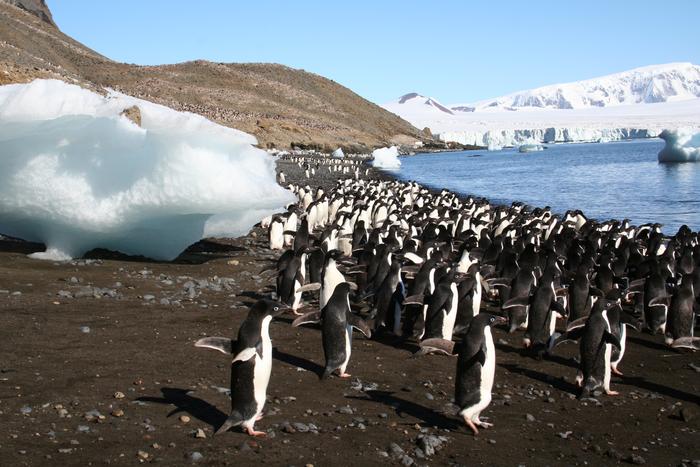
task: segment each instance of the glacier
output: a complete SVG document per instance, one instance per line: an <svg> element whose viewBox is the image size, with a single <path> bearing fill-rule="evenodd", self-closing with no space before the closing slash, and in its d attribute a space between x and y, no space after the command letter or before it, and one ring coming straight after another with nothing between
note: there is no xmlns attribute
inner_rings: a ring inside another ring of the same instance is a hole
<svg viewBox="0 0 700 467"><path fill-rule="evenodd" d="M663 129L683 127L700 128L700 66L689 63L672 63L645 67L583 81L548 86L469 104L435 105L435 99L414 93L407 94L382 106L408 121L418 128L428 127L441 141L495 148L508 146L517 147L532 139L538 143L597 142L656 137Z"/></svg>
<svg viewBox="0 0 700 467"><path fill-rule="evenodd" d="M401 163L398 157L398 149L394 146L390 147L387 147L374 150L372 153L373 160L372 165L377 168L391 170L400 169Z"/></svg>
<svg viewBox="0 0 700 467"><path fill-rule="evenodd" d="M700 132L693 132L688 129L679 129L675 130L665 130L658 136L665 141L665 145L658 155L658 161L663 163L672 162L693 162L700 161Z"/></svg>
<svg viewBox="0 0 700 467"><path fill-rule="evenodd" d="M249 134L219 125L197 115L172 109L111 91L104 95L56 80L35 80L30 84L0 85L0 233L46 244L47 252L35 256L50 259L77 257L96 247L163 260L173 260L189 245L210 234L235 236L245 232L263 216L280 209L294 200L293 194L276 184L273 157L253 146L258 141ZM121 115L122 111L136 105L141 112L141 127Z"/></svg>

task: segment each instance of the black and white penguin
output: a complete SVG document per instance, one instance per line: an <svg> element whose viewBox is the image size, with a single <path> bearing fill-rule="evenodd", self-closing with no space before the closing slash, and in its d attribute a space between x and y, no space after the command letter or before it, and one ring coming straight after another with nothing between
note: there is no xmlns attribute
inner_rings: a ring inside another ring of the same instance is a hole
<svg viewBox="0 0 700 467"><path fill-rule="evenodd" d="M319 312L308 313L298 318L293 322L293 326L320 321L322 330L322 340L326 363L321 379L325 379L337 370L340 378L346 378L352 376L345 372L350 358L353 328L360 330L367 338L371 337L371 332L368 325L360 318L351 311L349 298L352 288L351 284L344 282L335 287L333 294L324 308Z"/></svg>
<svg viewBox="0 0 700 467"><path fill-rule="evenodd" d="M269 226L269 248L272 250L280 250L284 249L284 220L279 216L273 216Z"/></svg>
<svg viewBox="0 0 700 467"><path fill-rule="evenodd" d="M700 340L694 338L695 313L696 303L692 276L690 274L682 276L681 284L677 287L672 297L668 297L658 298L652 301L653 305L659 304L663 306L666 310L665 340L666 344L675 348L690 348L696 351Z"/></svg>
<svg viewBox="0 0 700 467"><path fill-rule="evenodd" d="M480 420L480 414L490 403L492 397L491 392L494 380L496 360L495 348L491 331L491 326L506 322L505 318L485 313L480 313L472 319L468 330L462 342L458 347L458 357L455 384L455 402L460 408L459 414L474 434L478 434L478 427L488 428L493 425Z"/></svg>
<svg viewBox="0 0 700 467"><path fill-rule="evenodd" d="M215 434L220 434L235 426L242 426L250 436L265 436L264 432L254 430L254 423L262 418L262 411L265 405L267 388L270 378L272 363L272 345L269 333L269 325L273 318L289 310L285 305L267 300L260 300L250 308L248 315L240 326L236 340L222 337L209 337L198 340L195 347L210 348L233 356L231 367L231 397L232 409L228 418Z"/></svg>
<svg viewBox="0 0 700 467"><path fill-rule="evenodd" d="M617 395L618 393L610 389L612 347L621 348L619 339L612 333L608 313L614 307L619 307L619 302L600 298L596 302L589 316L570 323L566 333L555 340L554 345L566 340L575 340L580 339L580 367L576 379L577 384L582 388L579 398L590 397L593 392L602 387L607 395Z"/></svg>
<svg viewBox="0 0 700 467"><path fill-rule="evenodd" d="M289 261L285 269L279 272L280 276L278 282L278 286L277 295L280 301L290 306L296 311L301 305L302 292L306 290L300 290L305 283L306 268L305 264L306 254L306 249L303 247L296 250L293 257Z"/></svg>

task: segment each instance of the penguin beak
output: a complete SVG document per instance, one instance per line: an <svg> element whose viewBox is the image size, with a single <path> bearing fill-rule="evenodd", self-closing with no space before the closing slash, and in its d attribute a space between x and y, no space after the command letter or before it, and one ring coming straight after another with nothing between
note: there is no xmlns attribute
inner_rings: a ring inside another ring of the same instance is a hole
<svg viewBox="0 0 700 467"><path fill-rule="evenodd" d="M498 325L499 324L506 324L508 323L508 319L505 317L500 316L496 316L496 319L494 324Z"/></svg>

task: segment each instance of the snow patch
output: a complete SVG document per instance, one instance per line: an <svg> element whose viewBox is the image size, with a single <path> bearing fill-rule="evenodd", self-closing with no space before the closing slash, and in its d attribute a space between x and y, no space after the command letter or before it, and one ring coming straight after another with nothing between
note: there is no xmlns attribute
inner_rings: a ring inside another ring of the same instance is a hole
<svg viewBox="0 0 700 467"><path fill-rule="evenodd" d="M373 166L377 168L387 169L391 170L400 168L401 164L400 160L398 158L398 149L394 146L390 147L387 147L374 150L372 154L373 158Z"/></svg>
<svg viewBox="0 0 700 467"><path fill-rule="evenodd" d="M276 184L273 158L265 152L252 146L257 140L251 135L216 124L198 115L182 112L114 92L105 97L79 87L56 80L37 80L30 83L0 87L0 218L0 232L48 245L44 257L78 256L93 248L99 247L166 260L173 259L185 248L210 233L238 235L258 221L261 213L279 209L294 199L291 193ZM142 118L141 128L120 114L121 110L138 105Z"/></svg>
<svg viewBox="0 0 700 467"><path fill-rule="evenodd" d="M700 132L693 132L688 129L680 129L673 131L665 130L658 136L666 141L664 148L658 153L658 162L694 162L700 160Z"/></svg>

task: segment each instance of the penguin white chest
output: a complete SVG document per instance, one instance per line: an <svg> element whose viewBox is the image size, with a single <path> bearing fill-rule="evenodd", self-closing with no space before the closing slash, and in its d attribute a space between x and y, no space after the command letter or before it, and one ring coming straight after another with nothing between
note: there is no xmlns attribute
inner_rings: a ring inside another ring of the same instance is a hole
<svg viewBox="0 0 700 467"><path fill-rule="evenodd" d="M496 360L495 353L495 348L490 327L484 327L484 342L486 349L485 361L482 368L480 390L481 400L491 399L491 392L494 381Z"/></svg>
<svg viewBox="0 0 700 467"><path fill-rule="evenodd" d="M452 283L450 287L452 294L451 300L449 306L445 311L445 315L443 319L442 328L442 338L447 340L451 340L455 322L456 322L458 303L458 293L456 284Z"/></svg>
<svg viewBox="0 0 700 467"><path fill-rule="evenodd" d="M255 364L253 384L254 390L254 397L257 404L257 414L262 412L266 399L266 391L270 379L272 363L272 346L269 334L269 327L272 317L268 316L263 319L261 327L262 351L262 359L256 352L255 359Z"/></svg>

